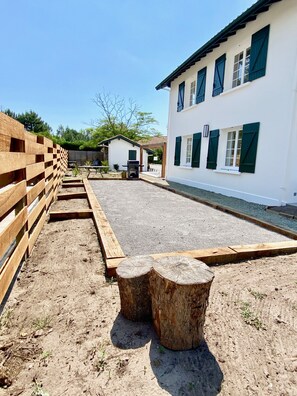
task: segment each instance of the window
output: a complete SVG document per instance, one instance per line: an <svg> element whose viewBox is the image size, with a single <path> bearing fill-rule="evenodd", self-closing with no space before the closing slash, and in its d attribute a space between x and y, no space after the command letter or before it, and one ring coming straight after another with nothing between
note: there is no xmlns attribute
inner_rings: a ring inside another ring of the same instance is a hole
<svg viewBox="0 0 297 396"><path fill-rule="evenodd" d="M187 137L186 140L186 146L185 161L185 165L187 166L191 166L192 154L192 137Z"/></svg>
<svg viewBox="0 0 297 396"><path fill-rule="evenodd" d="M193 106L195 104L196 96L196 81L192 81L190 87L190 93L189 106Z"/></svg>
<svg viewBox="0 0 297 396"><path fill-rule="evenodd" d="M178 94L177 111L179 112L183 110L184 108L184 100L185 86L185 82L181 82L183 83L179 84Z"/></svg>
<svg viewBox="0 0 297 396"><path fill-rule="evenodd" d="M232 84L232 88L236 87L240 85L249 81L249 76L250 54L250 48L249 48L245 51L243 51L236 55L234 59L233 79Z"/></svg>
<svg viewBox="0 0 297 396"><path fill-rule="evenodd" d="M213 91L212 96L214 97L221 94L224 90L224 76L225 72L226 54L225 54L220 57L221 58L216 59L215 66L214 74Z"/></svg>
<svg viewBox="0 0 297 396"><path fill-rule="evenodd" d="M129 150L129 160L136 160L137 153L136 150Z"/></svg>
<svg viewBox="0 0 297 396"><path fill-rule="evenodd" d="M235 170L239 170L242 141L242 129L237 129L239 130L233 130L228 132L227 135L227 142L225 160L225 167L229 169L231 168Z"/></svg>

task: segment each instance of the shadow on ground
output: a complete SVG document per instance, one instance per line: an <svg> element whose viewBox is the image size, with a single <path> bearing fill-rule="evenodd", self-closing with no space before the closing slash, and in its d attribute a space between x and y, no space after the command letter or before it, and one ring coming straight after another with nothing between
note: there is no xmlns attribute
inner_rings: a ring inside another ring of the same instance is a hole
<svg viewBox="0 0 297 396"><path fill-rule="evenodd" d="M202 396L216 396L220 391L223 378L223 374L218 363L205 342L204 342L196 349L188 351L172 351L161 346L151 323L135 322L128 321L119 313L114 323L111 333L111 340L116 347L127 350L141 348L151 341L149 357L152 369L160 387L166 390L170 395L175 396L197 395Z"/></svg>

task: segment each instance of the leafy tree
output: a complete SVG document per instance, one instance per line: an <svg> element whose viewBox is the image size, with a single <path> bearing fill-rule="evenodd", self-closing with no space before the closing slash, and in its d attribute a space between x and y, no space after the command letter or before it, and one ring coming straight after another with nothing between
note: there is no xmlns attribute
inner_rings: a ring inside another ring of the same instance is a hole
<svg viewBox="0 0 297 396"><path fill-rule="evenodd" d="M36 133L40 133L46 136L51 137L51 133L52 129L48 124L39 117L37 113L32 111L32 110L22 113L18 114L14 112L9 109L5 109L4 113L22 123L27 131Z"/></svg>
<svg viewBox="0 0 297 396"><path fill-rule="evenodd" d="M94 140L98 141L110 138L116 135L121 134L133 140L140 140L147 139L151 136L155 136L157 133L153 126L157 125L157 122L150 112L142 112L139 107L134 101L130 99L127 101L119 96L103 93L98 93L93 100L99 109L100 119L95 123L95 127L92 132Z"/></svg>

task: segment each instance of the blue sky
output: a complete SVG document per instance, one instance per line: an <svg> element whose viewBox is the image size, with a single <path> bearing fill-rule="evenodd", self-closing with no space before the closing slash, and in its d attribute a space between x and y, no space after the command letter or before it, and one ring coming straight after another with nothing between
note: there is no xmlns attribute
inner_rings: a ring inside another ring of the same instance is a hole
<svg viewBox="0 0 297 396"><path fill-rule="evenodd" d="M255 0L185 0L181 2L173 0L104 0L1 0L1 20L0 29L1 39L0 88L0 109L9 108L16 112L35 111L56 130L59 124L77 129L85 128L90 125L91 121L99 117L98 109L92 101L96 94L103 91L134 99L143 111L151 112L158 121L160 132L166 134L168 106L168 92L163 90L156 91L154 87L189 56L220 30L255 2Z"/></svg>

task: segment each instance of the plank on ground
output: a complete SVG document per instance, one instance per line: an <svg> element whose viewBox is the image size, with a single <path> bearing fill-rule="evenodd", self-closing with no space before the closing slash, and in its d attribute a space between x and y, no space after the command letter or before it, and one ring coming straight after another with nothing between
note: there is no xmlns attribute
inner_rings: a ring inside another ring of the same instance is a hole
<svg viewBox="0 0 297 396"><path fill-rule="evenodd" d="M1 269L0 274L0 286L1 284L0 293L0 304L4 297L19 266L23 257L26 252L28 244L28 233L26 232L10 257Z"/></svg>
<svg viewBox="0 0 297 396"><path fill-rule="evenodd" d="M259 257L283 254L293 253L297 252L297 242L294 240L290 241L286 241L270 243L255 244L247 245L243 245L229 246L238 255L238 259L240 260L253 257Z"/></svg>
<svg viewBox="0 0 297 396"><path fill-rule="evenodd" d="M87 192L73 192L68 193L61 193L57 195L57 200L65 200L72 199L87 198Z"/></svg>
<svg viewBox="0 0 297 396"><path fill-rule="evenodd" d="M102 247L103 252L105 259L125 257L125 255L103 211L96 197L88 180L84 180L85 189L88 195L88 200L91 207L93 211L93 216L96 228L99 235Z"/></svg>
<svg viewBox="0 0 297 396"><path fill-rule="evenodd" d="M51 211L49 215L50 215L50 220L54 220L52 221L58 220L77 219L93 218L93 211L90 209L80 209L82 210L77 210L73 211L69 210L70 211Z"/></svg>

